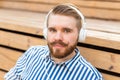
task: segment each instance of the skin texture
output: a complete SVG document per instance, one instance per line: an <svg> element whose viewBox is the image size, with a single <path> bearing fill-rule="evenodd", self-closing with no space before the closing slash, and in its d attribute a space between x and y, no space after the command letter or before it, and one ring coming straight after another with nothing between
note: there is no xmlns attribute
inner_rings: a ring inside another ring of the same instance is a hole
<svg viewBox="0 0 120 80"><path fill-rule="evenodd" d="M56 63L62 62L70 59L75 56L75 52L74 50L76 47L78 40L78 29L76 25L76 19L74 17L70 16L61 15L57 14L52 14L49 16L48 25L47 42L50 49L51 55L51 56Z"/></svg>

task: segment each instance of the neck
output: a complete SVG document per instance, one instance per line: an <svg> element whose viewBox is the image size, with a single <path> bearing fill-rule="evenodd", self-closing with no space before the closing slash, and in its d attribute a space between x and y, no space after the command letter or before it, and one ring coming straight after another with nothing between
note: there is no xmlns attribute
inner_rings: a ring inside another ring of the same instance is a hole
<svg viewBox="0 0 120 80"><path fill-rule="evenodd" d="M58 58L51 56L51 57L54 61L56 63L60 63L65 62L69 60L75 56L76 54L74 50L71 54L63 58Z"/></svg>

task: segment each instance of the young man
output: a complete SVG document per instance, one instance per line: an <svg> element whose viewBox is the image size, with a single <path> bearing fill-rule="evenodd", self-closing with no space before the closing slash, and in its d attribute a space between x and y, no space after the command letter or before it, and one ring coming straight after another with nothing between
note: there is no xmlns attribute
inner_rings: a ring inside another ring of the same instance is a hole
<svg viewBox="0 0 120 80"><path fill-rule="evenodd" d="M102 77L102 75L89 63L82 57L79 51L76 46L77 46L78 40L84 40L85 36L85 32L84 23L85 23L83 15L80 12L76 7L72 5L65 4L63 5L59 5L54 8L49 12L45 21L45 23L44 34L47 41L48 46L35 46L28 49L18 60L15 66L5 75L5 79L8 80L103 80Z"/></svg>

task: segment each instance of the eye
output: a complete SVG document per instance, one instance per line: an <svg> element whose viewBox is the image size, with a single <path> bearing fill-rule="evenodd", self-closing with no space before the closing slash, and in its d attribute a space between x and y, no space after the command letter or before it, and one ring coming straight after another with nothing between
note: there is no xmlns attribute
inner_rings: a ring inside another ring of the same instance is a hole
<svg viewBox="0 0 120 80"><path fill-rule="evenodd" d="M69 33L73 30L66 28L65 28L64 31L65 33Z"/></svg>
<svg viewBox="0 0 120 80"><path fill-rule="evenodd" d="M57 31L53 28L48 28L49 32L55 32Z"/></svg>

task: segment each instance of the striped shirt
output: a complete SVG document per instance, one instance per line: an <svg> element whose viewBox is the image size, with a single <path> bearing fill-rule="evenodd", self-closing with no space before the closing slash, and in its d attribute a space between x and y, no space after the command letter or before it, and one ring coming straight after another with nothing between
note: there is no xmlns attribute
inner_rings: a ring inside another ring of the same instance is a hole
<svg viewBox="0 0 120 80"><path fill-rule="evenodd" d="M51 59L49 50L48 46L35 46L30 48L18 59L18 60L15 66L4 76L5 80L103 80L101 75L96 68L95 68L83 58L80 54L80 53L77 48L75 49L76 55L71 59L65 62L64 62L57 64Z"/></svg>

